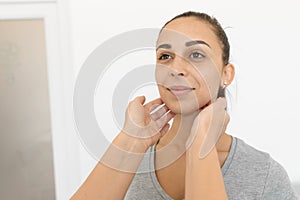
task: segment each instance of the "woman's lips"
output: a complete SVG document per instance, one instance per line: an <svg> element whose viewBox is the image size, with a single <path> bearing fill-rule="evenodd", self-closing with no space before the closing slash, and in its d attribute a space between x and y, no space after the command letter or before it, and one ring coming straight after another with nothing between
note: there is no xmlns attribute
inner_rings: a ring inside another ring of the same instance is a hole
<svg viewBox="0 0 300 200"><path fill-rule="evenodd" d="M196 88L193 88L185 86L170 86L172 87L168 87L167 90L168 90L174 94L176 96L182 96L187 94Z"/></svg>

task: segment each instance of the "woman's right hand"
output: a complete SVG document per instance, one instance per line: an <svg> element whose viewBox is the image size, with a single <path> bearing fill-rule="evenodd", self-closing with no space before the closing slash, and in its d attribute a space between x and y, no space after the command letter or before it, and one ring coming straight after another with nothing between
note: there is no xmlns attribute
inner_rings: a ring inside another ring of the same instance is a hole
<svg viewBox="0 0 300 200"><path fill-rule="evenodd" d="M151 112L164 103L163 102L160 97L144 105L145 101L145 96L139 96L132 100L129 104L127 108L124 126L122 132L141 141L147 148L155 144L168 130L170 126L168 123L175 115L166 105L163 106L154 112Z"/></svg>

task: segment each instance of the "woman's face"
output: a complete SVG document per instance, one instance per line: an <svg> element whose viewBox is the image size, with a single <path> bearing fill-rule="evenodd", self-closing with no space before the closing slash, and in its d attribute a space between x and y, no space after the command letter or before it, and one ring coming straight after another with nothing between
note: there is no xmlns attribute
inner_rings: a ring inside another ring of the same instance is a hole
<svg viewBox="0 0 300 200"><path fill-rule="evenodd" d="M219 87L221 83L220 75L221 75L223 65L222 58L222 50L217 37L211 29L210 25L193 17L183 17L174 20L167 25L162 31L157 40L156 61L156 79L160 95L165 104L175 113L188 114L197 111L211 100L216 99Z"/></svg>

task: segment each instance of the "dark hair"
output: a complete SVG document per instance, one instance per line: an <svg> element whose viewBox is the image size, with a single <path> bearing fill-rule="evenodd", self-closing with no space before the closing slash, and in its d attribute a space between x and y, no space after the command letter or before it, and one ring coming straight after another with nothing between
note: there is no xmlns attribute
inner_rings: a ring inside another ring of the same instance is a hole
<svg viewBox="0 0 300 200"><path fill-rule="evenodd" d="M221 43L222 53L222 60L224 65L227 65L229 61L230 49L230 47L227 36L225 32L220 24L217 20L217 19L208 15L208 14L190 11L186 12L185 12L176 16L167 22L162 28L162 29L172 21L179 18L186 17L195 17L200 20L209 24L211 27L213 31Z"/></svg>

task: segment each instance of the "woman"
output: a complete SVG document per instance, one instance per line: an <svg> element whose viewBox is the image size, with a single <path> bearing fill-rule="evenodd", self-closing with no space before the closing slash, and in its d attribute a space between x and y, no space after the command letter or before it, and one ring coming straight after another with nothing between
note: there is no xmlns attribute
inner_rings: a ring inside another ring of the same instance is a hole
<svg viewBox="0 0 300 200"><path fill-rule="evenodd" d="M126 119L122 130L114 140L100 161L84 183L71 199L196 199L281 199L297 199L285 170L266 153L259 151L237 138L229 135L225 132L229 119L226 109L226 101L224 97L224 90L232 81L234 77L234 67L229 61L229 44L226 34L216 19L203 13L187 12L173 18L162 28L157 41L157 59L156 76L160 97L145 104L145 97L141 96L134 99L128 106L126 113ZM167 123L173 118L172 127Z"/></svg>

